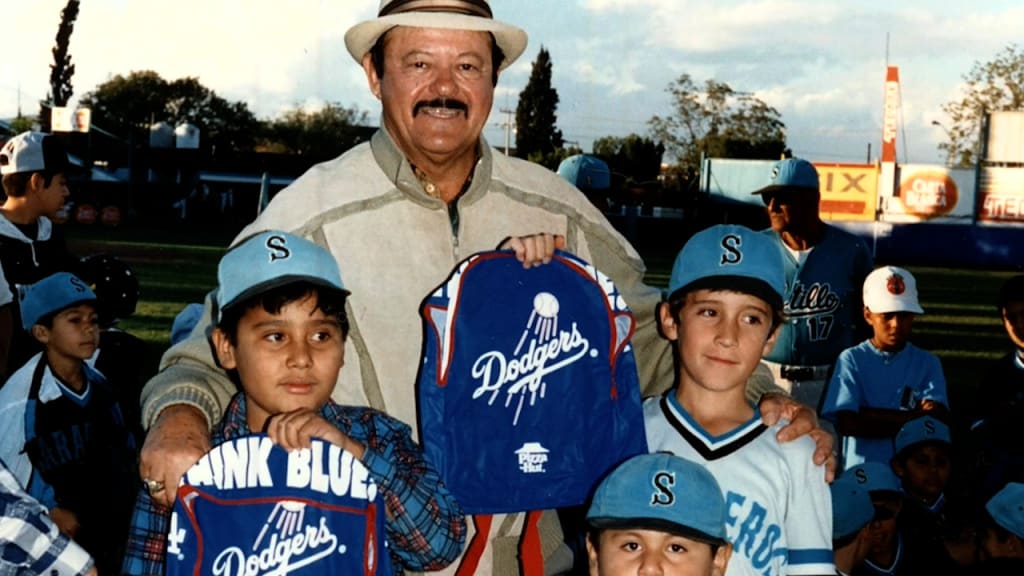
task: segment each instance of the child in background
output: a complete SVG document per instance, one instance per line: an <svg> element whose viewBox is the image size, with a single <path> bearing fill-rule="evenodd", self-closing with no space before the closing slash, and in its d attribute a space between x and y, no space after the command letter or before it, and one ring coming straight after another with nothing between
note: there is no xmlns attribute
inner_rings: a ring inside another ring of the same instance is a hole
<svg viewBox="0 0 1024 576"><path fill-rule="evenodd" d="M867 491L848 478L834 480L830 485L833 515L833 529L832 533L834 557L836 573L841 576L850 576L855 568L863 563L870 549L870 524L874 515L872 501Z"/></svg>
<svg viewBox="0 0 1024 576"><path fill-rule="evenodd" d="M95 295L81 279L67 272L58 272L26 288L21 304L22 326L45 348L12 375L0 392L0 458L31 496L47 506L55 523L92 555L101 574L115 573L121 561L134 493L139 487L136 443L123 417L112 387L100 373L89 367L86 361L94 354L99 340Z"/></svg>
<svg viewBox="0 0 1024 576"><path fill-rule="evenodd" d="M362 462L383 495L386 509L386 534L395 572L441 570L461 553L465 537L464 515L432 466L426 462L407 425L370 408L342 406L330 401L343 361L348 324L345 308L347 295L334 256L312 242L284 232L269 231L256 234L229 249L218 266L217 313L211 339L218 362L232 373L241 389L230 402L222 420L213 428L212 444L264 430L275 443L289 450L309 447L314 436L336 444ZM122 574L163 574L170 510L157 504L150 496L170 488L146 479L147 489L139 492Z"/></svg>
<svg viewBox="0 0 1024 576"><path fill-rule="evenodd" d="M725 534L726 509L720 487L712 475L700 464L665 453L635 455L618 466L601 481L595 493L586 518L589 528L586 541L591 576L655 573L684 576L723 576L732 551Z"/></svg>
<svg viewBox="0 0 1024 576"><path fill-rule="evenodd" d="M982 560L972 573L981 576L1018 576L1024 573L1024 483L1011 482L991 498L985 506L986 518L980 540L980 544Z"/></svg>
<svg viewBox="0 0 1024 576"><path fill-rule="evenodd" d="M868 554L864 562L853 570L853 576L915 576L929 574L949 574L943 571L946 565L931 558L928 551L922 548L916 541L907 538L901 533L899 519L904 507L904 499L898 479L889 465L878 462L867 462L846 470L838 480L854 483L869 493L874 509L874 516L870 526L870 544Z"/></svg>
<svg viewBox="0 0 1024 576"><path fill-rule="evenodd" d="M942 422L930 416L924 416L907 422L895 437L895 455L891 462L892 469L900 480L905 499L899 521L901 533L932 557L935 563L944 563L947 572L955 572L962 565L974 563L974 542L971 530L965 530L964 513L948 503L947 490L951 472L952 448L949 428Z"/></svg>
<svg viewBox="0 0 1024 576"><path fill-rule="evenodd" d="M894 266L882 266L869 274L863 285L864 318L874 332L871 338L842 352L838 359L821 408L821 415L835 424L841 439L843 469L865 462L877 462L888 466L893 454L893 439L903 424L926 413L943 419L948 411L946 382L939 359L933 354L918 348L908 341L915 316L924 313L919 303L915 277L910 272Z"/></svg>
<svg viewBox="0 0 1024 576"><path fill-rule="evenodd" d="M994 493L1010 481L1024 482L1024 444L1019 440L1024 414L1024 275L1017 275L1006 280L1001 287L997 305L1003 326L1012 350L992 365L979 385L971 422L971 444L977 459L977 468L972 471L972 493L979 507L984 505Z"/></svg>
<svg viewBox="0 0 1024 576"><path fill-rule="evenodd" d="M823 467L813 465L814 442L808 437L781 444L775 436L785 421L770 427L763 424L758 409L745 398L745 383L773 345L782 317L784 279L780 253L768 237L741 226L717 225L693 235L677 256L671 273L668 301L661 304L658 313L662 334L674 342L678 360L675 387L662 396L645 400L644 417L649 451L665 451L699 462L713 474L723 490L728 510L728 536L734 550L726 574L824 574L833 572L831 541L832 523L830 497Z"/></svg>
<svg viewBox="0 0 1024 576"><path fill-rule="evenodd" d="M146 342L134 335L119 328L118 323L134 314L140 294L139 282L133 271L124 261L107 254L96 254L82 258L79 268L79 276L87 282L97 297L97 313L100 330L99 348L90 360L91 366L100 372L110 382L117 397L126 421L132 430L138 445L142 445L145 435L141 422L140 394L145 382L157 372L157 364Z"/></svg>
<svg viewBox="0 0 1024 576"><path fill-rule="evenodd" d="M5 197L0 208L0 383L40 350L38 343L21 329L18 301L19 287L33 284L58 271L74 271L77 261L67 250L63 235L53 221L69 196L66 173L70 166L65 146L56 135L37 132L24 132L10 139L0 149L0 172Z"/></svg>

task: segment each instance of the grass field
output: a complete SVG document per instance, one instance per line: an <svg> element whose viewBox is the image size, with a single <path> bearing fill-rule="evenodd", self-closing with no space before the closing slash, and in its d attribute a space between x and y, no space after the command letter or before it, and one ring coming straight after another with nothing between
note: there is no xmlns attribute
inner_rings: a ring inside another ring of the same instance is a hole
<svg viewBox="0 0 1024 576"><path fill-rule="evenodd" d="M184 231L138 230L71 227L67 232L70 248L78 255L106 252L123 259L133 267L140 281L142 295L135 315L123 321L120 327L146 340L152 348L154 364L168 344L170 327L177 312L188 302L200 302L216 282L216 264L231 237L201 232L202 242L196 242L196 233ZM989 363L1006 352L1008 344L994 305L1001 283L1013 273L1004 271L960 270L914 267L910 266L917 279L922 305L927 312L915 324L912 340L920 347L934 352L941 358L949 384L953 412L963 414L973 401L976 385ZM663 287L667 285L672 258L657 255L647 257L649 285Z"/></svg>

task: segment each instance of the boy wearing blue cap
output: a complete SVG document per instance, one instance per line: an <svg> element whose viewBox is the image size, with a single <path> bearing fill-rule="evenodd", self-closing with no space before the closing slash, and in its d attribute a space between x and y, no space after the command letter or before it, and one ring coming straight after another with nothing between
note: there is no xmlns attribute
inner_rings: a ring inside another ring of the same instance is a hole
<svg viewBox="0 0 1024 576"><path fill-rule="evenodd" d="M880 462L867 462L853 467L842 474L837 481L852 482L869 493L874 509L874 515L870 527L871 535L869 552L863 564L854 570L854 576L914 576L924 574L950 574L947 559L934 557L933 551L916 539L908 538L901 529L900 518L903 512L905 500L901 491L899 479L888 465Z"/></svg>
<svg viewBox="0 0 1024 576"><path fill-rule="evenodd" d="M234 376L241 389L230 402L223 417L213 431L213 445L256 432L265 432L275 444L291 451L310 447L313 436L331 442L360 461L382 494L386 509L386 534L394 572L439 570L454 560L462 549L465 536L464 515L432 466L426 462L407 425L373 409L338 405L330 400L343 360L348 321L345 309L347 294L334 256L312 242L285 232L270 231L257 234L232 247L219 262L215 319L210 341L219 363ZM168 546L169 509L162 507L151 497L170 488L158 481L144 478L147 489L139 492L123 574L162 574Z"/></svg>
<svg viewBox="0 0 1024 576"><path fill-rule="evenodd" d="M867 491L848 478L834 480L830 485L833 515L833 529L832 533L834 557L837 575L850 576L855 568L861 565L866 558L870 548L870 533L869 526L873 518L874 509L871 498Z"/></svg>
<svg viewBox="0 0 1024 576"><path fill-rule="evenodd" d="M726 505L715 477L700 464L666 453L636 455L620 464L601 481L594 495L586 517L589 528L586 542L591 576L657 573L678 576L721 576L725 573L732 550L726 538Z"/></svg>
<svg viewBox="0 0 1024 576"><path fill-rule="evenodd" d="M661 304L658 313L662 333L673 342L678 361L675 387L661 397L649 398L643 405L649 451L666 451L703 464L719 482L726 499L728 537L734 548L727 574L824 574L833 572L831 544L831 507L824 469L812 463L813 442L809 437L781 444L775 435L785 422L766 427L757 408L745 398L744 385L765 353L771 350L781 321L785 285L779 253L767 236L740 226L717 225L695 234L677 256L670 279L668 301Z"/></svg>
<svg viewBox="0 0 1024 576"><path fill-rule="evenodd" d="M984 529L980 536L980 544L982 560L973 573L980 575L1016 575L1024 574L1024 483L1010 482L987 502L985 506L986 517Z"/></svg>
<svg viewBox="0 0 1024 576"><path fill-rule="evenodd" d="M26 288L19 307L24 328L45 348L14 373L0 392L0 458L29 494L47 507L54 522L94 557L100 573L115 573L124 551L124 535L131 515L132 495L138 488L137 447L121 411L116 394L104 376L86 364L98 346L100 331L97 320L96 296L81 279L67 272L58 272Z"/></svg>

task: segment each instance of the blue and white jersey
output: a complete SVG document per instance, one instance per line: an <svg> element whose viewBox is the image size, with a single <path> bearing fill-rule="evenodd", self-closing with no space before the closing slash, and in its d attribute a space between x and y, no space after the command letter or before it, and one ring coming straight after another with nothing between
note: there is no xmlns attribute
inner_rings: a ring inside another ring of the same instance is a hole
<svg viewBox="0 0 1024 576"><path fill-rule="evenodd" d="M426 457L437 467L449 489L468 514L492 514L548 509L584 503L599 478L626 457L645 452L640 389L630 339L634 329L633 316L610 279L588 264L564 252L557 252L550 263L526 270L510 250L478 253L461 263L448 280L422 304L426 341L418 388L420 434Z"/></svg>
<svg viewBox="0 0 1024 576"><path fill-rule="evenodd" d="M311 448L289 452L273 443L267 435L259 434L230 439L212 449L187 472L178 491L167 537L166 576L200 575L225 576L240 574L347 574L367 576L392 573L390 558L385 546L385 509L382 497L364 465L351 454L326 441L313 438Z"/></svg>
<svg viewBox="0 0 1024 576"><path fill-rule="evenodd" d="M948 407L947 387L941 364L938 357L909 343L899 352L882 352L875 348L868 339L846 350L840 355L827 388L820 416L837 423L839 411L859 412L861 408L874 408L894 410L913 410L924 400L930 400ZM868 438L842 436L844 470L869 460L888 464L894 454L893 438Z"/></svg>
<svg viewBox="0 0 1024 576"><path fill-rule="evenodd" d="M831 225L825 225L823 237L801 265L786 247L778 233L770 229L763 231L778 244L785 270L786 294L784 304L785 322L781 325L775 345L765 359L777 363L795 366L815 366L832 364L843 350L854 344L858 338L855 329L862 319L862 285L873 266L871 254L865 242L858 237Z"/></svg>
<svg viewBox="0 0 1024 576"><path fill-rule="evenodd" d="M814 442L807 436L785 443L778 442L776 434L786 421L769 427L762 422L757 410L751 420L726 434L711 436L689 415L676 398L672 390L662 396L648 398L643 405L648 446L651 452L664 451L702 463L714 476L721 486L727 509L727 535L734 548L726 572L726 576L805 575L834 573L832 549L832 513L830 492L824 476L824 468L813 463Z"/></svg>

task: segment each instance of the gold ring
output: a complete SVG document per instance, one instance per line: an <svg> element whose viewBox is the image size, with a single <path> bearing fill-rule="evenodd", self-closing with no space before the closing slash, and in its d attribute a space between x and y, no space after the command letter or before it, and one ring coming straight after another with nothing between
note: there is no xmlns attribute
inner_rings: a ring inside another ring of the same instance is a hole
<svg viewBox="0 0 1024 576"><path fill-rule="evenodd" d="M152 496L164 490L165 488L164 483L160 481L146 478L142 480L145 485L148 491Z"/></svg>

